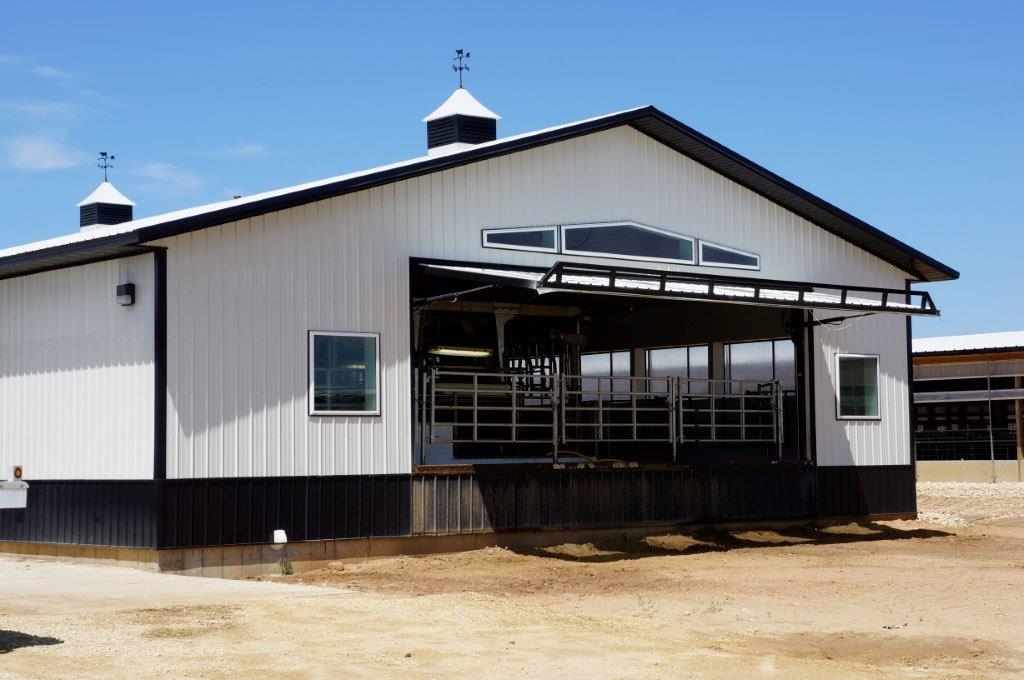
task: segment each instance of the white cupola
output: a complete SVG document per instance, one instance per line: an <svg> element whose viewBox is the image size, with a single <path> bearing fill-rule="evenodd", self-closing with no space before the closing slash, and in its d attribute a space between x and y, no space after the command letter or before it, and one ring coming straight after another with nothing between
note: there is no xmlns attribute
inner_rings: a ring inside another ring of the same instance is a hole
<svg viewBox="0 0 1024 680"><path fill-rule="evenodd" d="M459 150L496 139L496 123L501 117L483 105L464 88L459 87L436 109L422 120L427 124L427 137L428 155L436 155Z"/></svg>
<svg viewBox="0 0 1024 680"><path fill-rule="evenodd" d="M127 198L108 181L104 180L93 192L79 203L80 213L80 229L84 230L100 226L113 225L133 220L133 208L136 204Z"/></svg>

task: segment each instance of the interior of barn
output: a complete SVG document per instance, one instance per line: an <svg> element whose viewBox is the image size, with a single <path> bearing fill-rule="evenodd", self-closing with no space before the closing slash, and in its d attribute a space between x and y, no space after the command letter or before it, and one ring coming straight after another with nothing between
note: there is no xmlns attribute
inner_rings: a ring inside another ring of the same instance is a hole
<svg viewBox="0 0 1024 680"><path fill-rule="evenodd" d="M435 465L528 462L660 463L702 461L798 460L807 457L803 372L806 329L804 310L773 306L570 291L543 292L494 275L471 277L412 264L411 284L416 433L413 456L418 465Z"/></svg>

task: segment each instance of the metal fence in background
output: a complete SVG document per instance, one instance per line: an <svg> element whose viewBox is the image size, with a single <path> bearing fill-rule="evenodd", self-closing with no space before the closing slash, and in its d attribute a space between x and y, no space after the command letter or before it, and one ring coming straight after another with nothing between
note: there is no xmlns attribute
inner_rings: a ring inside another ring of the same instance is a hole
<svg viewBox="0 0 1024 680"><path fill-rule="evenodd" d="M993 428L990 441L989 428L976 428L938 431L934 430L914 432L914 443L917 460L989 460L993 458L993 451L995 460L1013 460L1017 458L1016 437L1014 428Z"/></svg>

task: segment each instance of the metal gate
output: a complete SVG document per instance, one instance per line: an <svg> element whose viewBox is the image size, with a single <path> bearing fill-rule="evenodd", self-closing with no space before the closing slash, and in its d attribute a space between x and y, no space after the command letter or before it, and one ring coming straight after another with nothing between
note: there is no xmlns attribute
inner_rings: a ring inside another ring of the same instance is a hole
<svg viewBox="0 0 1024 680"><path fill-rule="evenodd" d="M666 376L600 376L564 374L532 375L517 373L475 373L432 368L421 371L417 384L419 424L425 443L551 444L556 460L559 446L577 443L624 442L663 443L671 445L674 457L678 443L778 444L781 457L782 394L779 382L712 379L690 379Z"/></svg>

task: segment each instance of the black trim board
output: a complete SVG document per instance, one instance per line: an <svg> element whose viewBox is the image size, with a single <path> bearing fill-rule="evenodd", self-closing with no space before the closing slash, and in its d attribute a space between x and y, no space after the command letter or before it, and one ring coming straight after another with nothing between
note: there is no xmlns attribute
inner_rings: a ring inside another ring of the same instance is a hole
<svg viewBox="0 0 1024 680"><path fill-rule="evenodd" d="M27 509L0 512L0 541L170 549L270 543L274 529L285 529L290 542L355 538L546 529L578 529L651 524L848 518L915 513L914 466L820 467L802 463L741 465L711 464L628 469L555 469L549 466L463 472L432 472L426 469L413 474L311 477L233 478L120 481L115 480L31 481Z"/></svg>
<svg viewBox="0 0 1024 680"><path fill-rule="evenodd" d="M775 174L653 107L649 106L545 131L480 145L467 150L304 189L299 189L190 216L172 219L126 233L46 248L0 259L0 278L43 270L70 259L87 257L97 249L148 242L374 187L622 126L628 125L893 265L920 280L937 281L959 278L958 272Z"/></svg>
<svg viewBox="0 0 1024 680"><path fill-rule="evenodd" d="M166 249L158 248L153 250L154 263L154 419L153 478L159 480L166 479L167 394L167 254Z"/></svg>

